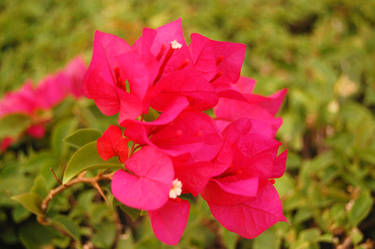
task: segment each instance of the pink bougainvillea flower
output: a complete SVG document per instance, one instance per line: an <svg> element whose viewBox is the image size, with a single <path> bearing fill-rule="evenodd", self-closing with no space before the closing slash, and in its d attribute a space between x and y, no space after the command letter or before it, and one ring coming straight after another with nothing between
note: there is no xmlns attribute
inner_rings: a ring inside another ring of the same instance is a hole
<svg viewBox="0 0 375 249"><path fill-rule="evenodd" d="M256 82L255 80L250 78L241 76L239 80L234 84L220 83L215 84L215 89L219 96L219 97L233 99L241 101L247 101L245 96L243 95L246 94L251 94L255 86Z"/></svg>
<svg viewBox="0 0 375 249"><path fill-rule="evenodd" d="M233 168L237 170L241 170L243 171L251 165L251 172L248 174L259 176L265 178L278 178L282 176L285 170L285 166L287 154L287 150L286 150L278 156L278 151L281 143L271 138L266 139L258 134L250 133L240 138L237 143L237 147L233 159Z"/></svg>
<svg viewBox="0 0 375 249"><path fill-rule="evenodd" d="M152 144L148 137L154 129L158 128L157 127L166 125L171 122L184 110L188 107L189 103L185 97L180 97L175 99L174 103L169 106L169 108L162 113L154 120L150 122L146 122L137 120L126 120L119 124L125 128L125 135L135 142L139 144Z"/></svg>
<svg viewBox="0 0 375 249"><path fill-rule="evenodd" d="M189 49L186 44L182 30L181 19L178 19L174 21L155 29L144 28L142 36L134 43L133 47L136 51L144 56L152 57L158 63L158 72L153 84L155 84L164 76L171 72L174 72L191 64L191 57Z"/></svg>
<svg viewBox="0 0 375 249"><path fill-rule="evenodd" d="M124 137L123 137L121 129L117 126L113 125L111 125L103 134L97 141L97 150L102 159L106 161L115 156L118 156L121 162L125 162L127 160L128 156L129 149L128 148L128 144L129 140Z"/></svg>
<svg viewBox="0 0 375 249"><path fill-rule="evenodd" d="M6 94L3 99L0 100L0 117L9 114L15 113L19 113L23 114L30 115L35 111L38 106L38 104L31 81L26 81L26 83L18 90Z"/></svg>
<svg viewBox="0 0 375 249"><path fill-rule="evenodd" d="M164 153L151 146L145 146L140 150L133 154L125 163L125 170L122 169L117 171L113 177L111 186L113 195L121 202L126 205L135 208L146 210L156 210L163 206L168 200L170 191L174 177L173 165L171 159Z"/></svg>
<svg viewBox="0 0 375 249"><path fill-rule="evenodd" d="M278 221L286 220L282 214L281 203L276 191L269 184L269 179L281 177L284 172L287 150L278 156L277 154L280 143L274 140L272 136L266 136L258 132L259 126L253 124L254 121L250 119L240 119L227 126L223 132L224 142L222 149L219 153L218 157L228 157L231 162L230 166L221 174L210 179L210 180L202 192L202 195L209 205L212 213L218 220L222 224L231 231L235 232L247 238L253 238ZM274 209L275 213L270 214L267 208ZM247 226L245 223L251 222L252 226ZM266 205L266 201L271 201L273 202ZM259 210L255 207L259 204ZM253 224L259 222L258 226Z"/></svg>
<svg viewBox="0 0 375 249"><path fill-rule="evenodd" d="M201 193L209 181L211 177L213 177L221 173L221 169L215 166L213 162L209 161L203 161L193 162L189 159L182 160L176 156L173 161L175 172L176 178L182 182L183 186L183 193L190 193L195 196Z"/></svg>
<svg viewBox="0 0 375 249"><path fill-rule="evenodd" d="M49 110L66 98L69 94L73 94L77 98L81 96L81 87L83 75L85 74L86 68L84 62L78 57L71 62L65 69L60 71L55 74L45 77L35 88L31 81L27 81L20 89L6 94L3 99L0 100L0 118L9 114L24 114L29 116L33 124L16 137L13 137L12 140L16 140L23 134L27 134L35 138L42 138L45 133L45 123L47 122L45 112Z"/></svg>
<svg viewBox="0 0 375 249"><path fill-rule="evenodd" d="M153 133L150 141L159 148L164 150L173 155L180 155L188 152L195 161L207 161L212 159L217 155L222 143L221 137L218 133L214 121L207 114L200 112L185 111L178 116L172 123L158 129L157 132Z"/></svg>
<svg viewBox="0 0 375 249"><path fill-rule="evenodd" d="M68 96L71 94L78 98L82 95L82 83L83 77L86 71L86 67L83 61L80 57L77 57L68 64L65 69L58 71L57 73L46 76L36 87L34 91L34 96L33 98L37 100L37 109L49 110L50 109L58 104Z"/></svg>
<svg viewBox="0 0 375 249"><path fill-rule="evenodd" d="M39 108L47 110L51 108L62 101L66 97L70 94L70 80L67 75L62 72L59 72L55 75L50 75L44 78L40 84L36 87L35 91L35 95L38 96L38 106Z"/></svg>
<svg viewBox="0 0 375 249"><path fill-rule="evenodd" d="M120 114L119 122L129 119L136 119L142 112L147 114L149 101L144 100L148 89L159 80L175 50L179 50L181 44L176 39L184 43L182 33L178 31L176 24L169 24L154 30L146 29L143 36L134 44L132 48L121 39L115 36L97 31L95 35L94 44L94 50L92 60L84 81L84 88L87 96L94 99L99 109L106 115L113 115L119 112Z"/></svg>
<svg viewBox="0 0 375 249"><path fill-rule="evenodd" d="M130 46L123 40L113 35L97 31L95 34L92 59L84 79L83 86L84 94L88 97L93 99L100 110L106 115L113 115L119 112L121 107L126 108L129 115L137 117L140 113L140 105L139 100L135 98L126 92L126 85L121 76L119 66L116 60L116 56L130 51Z"/></svg>
<svg viewBox="0 0 375 249"><path fill-rule="evenodd" d="M284 89L274 94L269 97L265 97L257 94L248 93L249 89L253 88L253 84L250 82L248 82L249 87L247 88L242 85L239 85L236 90L245 91L243 95L244 99L239 99L238 95L234 98L232 93L231 96L227 96L220 98L218 103L215 107L214 110L217 120L221 121L219 129L222 130L228 124L232 121L242 118L249 118L260 121L259 122L271 125L273 135L275 135L277 130L281 126L282 122L282 118L276 118L275 115L279 110L281 106L283 100L287 92L287 89Z"/></svg>
<svg viewBox="0 0 375 249"><path fill-rule="evenodd" d="M115 36L97 31L95 35L93 57L84 81L84 91L87 96L94 99L99 109L106 115L113 115L119 112L119 124L128 119L136 119L141 113L146 114L150 105L155 109L162 112L167 109L169 104L173 103L176 97L185 96L193 108L200 110L206 110L213 107L217 103L218 99L214 89L201 73L194 69L189 48L185 42L181 26L180 19L156 29L144 29L143 34L131 48L126 42Z"/></svg>
<svg viewBox="0 0 375 249"><path fill-rule="evenodd" d="M118 200L128 206L148 211L156 237L167 244L176 245L180 239L188 219L189 203L177 197L182 194L203 195L216 219L230 230L248 238L253 238L278 221L285 221L277 193L270 182L284 174L287 151L277 154L281 144L274 137L283 120L275 117L287 91L282 90L268 97L254 94L255 79L240 76L245 54L245 45L211 40L199 34L192 34L189 47L185 41L179 19L156 29L144 29L141 37L131 46L118 37L96 31L92 61L84 79L84 94L94 100L101 111L106 115L119 114L119 125L125 128L124 137L119 127L110 127L98 141L98 152L104 160L117 155L125 164L125 169L117 170L112 181L112 192ZM129 150L122 150L127 139L138 145L130 151L130 158L126 158ZM215 119L201 112L214 108Z"/></svg>
<svg viewBox="0 0 375 249"><path fill-rule="evenodd" d="M153 97L151 101L151 106L158 111L164 111L177 97L182 96L186 97L189 101L190 107L196 110L207 110L215 106L218 100L218 97L214 89L209 82L205 79L201 73L190 67L185 69L173 72L162 78L156 86L152 90Z"/></svg>
<svg viewBox="0 0 375 249"><path fill-rule="evenodd" d="M207 38L199 34L192 34L190 47L195 68L204 73L209 81L213 83L233 83L237 82L240 76L241 69L245 55L246 46L243 44L227 42L215 41Z"/></svg>
<svg viewBox="0 0 375 249"><path fill-rule="evenodd" d="M79 98L83 96L83 90L82 85L83 79L87 69L86 65L83 59L79 56L75 58L65 67L64 72L70 80L70 92L77 98Z"/></svg>
<svg viewBox="0 0 375 249"><path fill-rule="evenodd" d="M259 186L257 195L248 199L247 201L238 204L222 205L218 205L208 202L212 214L220 223L230 231L234 232L243 237L251 239L256 237L276 223L282 221L286 222L287 221L282 212L282 205L280 199L276 190L271 183L265 182Z"/></svg>
<svg viewBox="0 0 375 249"><path fill-rule="evenodd" d="M256 195L257 187L259 179L265 179L281 177L285 170L285 163L287 150L278 156L278 149L281 144L271 137L260 136L256 131L257 127L253 126L250 119L240 119L229 125L223 132L224 140L224 145L219 153L218 157L228 157L231 162L230 166L220 175L213 178L207 186L202 194L207 201L216 204L224 204L240 202L244 200L243 196L251 196Z"/></svg>
<svg viewBox="0 0 375 249"><path fill-rule="evenodd" d="M172 156L178 156L187 153L196 161L207 161L213 159L217 154L221 146L221 137L218 133L214 121L206 114L201 112L183 111L174 121L164 125L150 125L145 122L127 121L122 124L125 128L125 135L140 144L147 144L155 146L159 149Z"/></svg>
<svg viewBox="0 0 375 249"><path fill-rule="evenodd" d="M153 211L148 211L154 233L157 238L167 244L172 245L177 245L185 229L188 219L189 214L190 206L188 201L177 198L175 199L169 199L165 205L158 209Z"/></svg>

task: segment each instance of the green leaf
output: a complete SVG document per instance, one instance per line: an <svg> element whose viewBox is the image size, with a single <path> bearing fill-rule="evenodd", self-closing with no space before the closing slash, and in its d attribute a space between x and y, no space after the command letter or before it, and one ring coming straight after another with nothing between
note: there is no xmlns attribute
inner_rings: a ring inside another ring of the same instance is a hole
<svg viewBox="0 0 375 249"><path fill-rule="evenodd" d="M359 243L363 240L363 236L364 237L362 232L357 228L353 228L355 229L352 229L351 234L351 236L353 240L353 242L355 245Z"/></svg>
<svg viewBox="0 0 375 249"><path fill-rule="evenodd" d="M47 248L46 246L51 244L52 240L59 236L59 234L56 230L52 228L47 226L43 226L39 224L35 221L31 222L27 222L26 225L24 222L19 228L19 238L23 245L28 249L38 249Z"/></svg>
<svg viewBox="0 0 375 249"><path fill-rule="evenodd" d="M52 132L51 141L51 143L52 149L55 155L59 158L66 155L67 150L67 146L64 144L63 139L75 129L78 124L78 121L74 119L66 119L66 120L59 122L54 128Z"/></svg>
<svg viewBox="0 0 375 249"><path fill-rule="evenodd" d="M48 194L47 183L46 179L41 175L39 175L35 178L34 183L34 184L31 190L32 194L33 193L39 194L38 195L43 197L47 195Z"/></svg>
<svg viewBox="0 0 375 249"><path fill-rule="evenodd" d="M3 226L0 235L0 239L3 243L8 244L15 244L20 240L18 235L17 237L17 234L16 227L14 226ZM2 223L5 224L7 223Z"/></svg>
<svg viewBox="0 0 375 249"><path fill-rule="evenodd" d="M364 218L366 218L369 213L371 209L373 204L373 200L370 193L367 191L362 191L361 193L355 201L352 207L349 212L348 216L349 218L349 222L352 227L356 227Z"/></svg>
<svg viewBox="0 0 375 249"><path fill-rule="evenodd" d="M27 209L31 212L37 215L43 215L43 213L40 207L41 206L42 198L38 195L34 193L25 193L23 194L17 195L12 197L12 199L18 202Z"/></svg>
<svg viewBox="0 0 375 249"><path fill-rule="evenodd" d="M0 138L6 137L8 136L13 137L18 135L28 127L31 123L32 122L29 116L22 114L12 114L4 116L0 120Z"/></svg>
<svg viewBox="0 0 375 249"><path fill-rule="evenodd" d="M141 210L132 208L125 205L115 199L113 199L113 205L116 206L120 207L120 209L130 217L132 221L136 221L136 219L140 216L141 212Z"/></svg>
<svg viewBox="0 0 375 249"><path fill-rule="evenodd" d="M71 219L67 216L63 215L57 215L51 218L51 222L60 227L70 235L75 240L79 243L80 243L80 233L79 226Z"/></svg>
<svg viewBox="0 0 375 249"><path fill-rule="evenodd" d="M30 212L27 209L20 205L17 205L16 207L12 209L12 216L13 220L17 223L19 223L26 219L30 216Z"/></svg>
<svg viewBox="0 0 375 249"><path fill-rule="evenodd" d="M111 248L112 245L115 239L116 233L116 231L114 223L106 221L102 223L96 227L96 231L92 237L92 241L95 246L99 248Z"/></svg>
<svg viewBox="0 0 375 249"><path fill-rule="evenodd" d="M317 241L320 235L320 230L316 228L309 228L311 229L306 229L302 231L301 232L299 235L299 239L303 241L306 241L313 242Z"/></svg>
<svg viewBox="0 0 375 249"><path fill-rule="evenodd" d="M253 248L256 249L264 249L275 248L279 248L280 241L278 238L274 227L271 227L271 228L267 230L260 235L256 238L254 239L254 243Z"/></svg>
<svg viewBox="0 0 375 249"><path fill-rule="evenodd" d="M113 158L107 161L105 161L101 158L97 152L96 143L98 142L94 141L83 146L74 153L68 163L65 170L63 178L63 182L64 184L77 175L83 171L93 169L101 169L110 168L115 169L123 167L123 164L119 162L118 158Z"/></svg>
<svg viewBox="0 0 375 249"><path fill-rule="evenodd" d="M235 233L229 231L223 227L221 225L220 230L220 232L223 244L225 245L226 249L235 249L239 236Z"/></svg>
<svg viewBox="0 0 375 249"><path fill-rule="evenodd" d="M91 129L88 128L84 129L80 129L71 134L64 138L64 142L74 147L79 148L88 143L96 140L101 136L101 132L100 131L96 129Z"/></svg>
<svg viewBox="0 0 375 249"><path fill-rule="evenodd" d="M0 210L0 223L3 223L6 224L4 223L7 219L7 213L6 215L5 210L1 209Z"/></svg>
<svg viewBox="0 0 375 249"><path fill-rule="evenodd" d="M120 236L120 238L117 243L116 248L117 249L133 248L137 248L134 246L136 246L134 242L131 234L130 229L127 229L125 233Z"/></svg>

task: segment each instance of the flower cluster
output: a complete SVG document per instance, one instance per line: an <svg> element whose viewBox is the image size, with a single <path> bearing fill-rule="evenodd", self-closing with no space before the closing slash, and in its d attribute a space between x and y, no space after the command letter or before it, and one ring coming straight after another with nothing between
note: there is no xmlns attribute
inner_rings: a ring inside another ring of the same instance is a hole
<svg viewBox="0 0 375 249"><path fill-rule="evenodd" d="M0 118L13 114L22 114L28 116L32 121L30 125L25 132L29 135L35 138L40 138L44 136L45 130L44 126L50 118L45 112L49 110L71 94L77 99L83 96L82 87L82 81L87 69L83 60L79 56L70 62L64 69L52 75L46 76L35 88L30 80L26 81L24 85L16 91L7 93L0 101ZM12 137L4 137L0 143L0 152L5 150L18 138Z"/></svg>
<svg viewBox="0 0 375 249"><path fill-rule="evenodd" d="M119 126L111 125L97 142L98 153L105 160L117 155L125 167L114 174L111 186L113 195L125 205L147 211L156 237L167 244L178 244L187 223L190 204L184 197L188 193L194 196L201 195L207 202L214 217L229 230L247 238L254 238L276 222L285 221L279 196L273 185L274 179L283 176L287 152L278 153L281 143L275 140L275 135L283 120L275 117L287 91L282 90L268 97L253 94L254 80L240 76L245 54L245 45L211 40L199 34L192 34L190 46L185 43L180 19L155 29L144 29L141 37L131 46L116 36L97 31L95 35L92 61L85 76L83 89L86 96L93 99L104 115L119 114L118 124L124 128L124 135ZM207 111L213 109L213 115L207 115Z"/></svg>

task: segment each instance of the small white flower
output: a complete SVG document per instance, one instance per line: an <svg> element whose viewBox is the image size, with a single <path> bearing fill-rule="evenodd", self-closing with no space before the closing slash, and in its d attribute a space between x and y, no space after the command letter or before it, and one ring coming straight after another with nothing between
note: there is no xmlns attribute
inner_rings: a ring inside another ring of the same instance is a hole
<svg viewBox="0 0 375 249"><path fill-rule="evenodd" d="M178 40L173 40L172 42L171 40L171 45L172 49L178 49L182 48L182 44L177 41Z"/></svg>
<svg viewBox="0 0 375 249"><path fill-rule="evenodd" d="M173 199L174 199L181 195L182 191L182 182L177 179L175 179L172 184L172 187L169 193L169 197Z"/></svg>

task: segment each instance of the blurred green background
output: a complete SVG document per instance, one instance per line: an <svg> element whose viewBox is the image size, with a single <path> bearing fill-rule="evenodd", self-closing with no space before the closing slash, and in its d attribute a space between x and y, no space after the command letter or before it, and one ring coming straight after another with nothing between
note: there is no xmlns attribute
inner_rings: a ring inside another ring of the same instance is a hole
<svg viewBox="0 0 375 249"><path fill-rule="evenodd" d="M224 230L213 221L206 206L200 201L193 207L188 227L178 248L251 248L258 249L291 248L295 249L336 248L342 249L349 248L365 249L374 248L375 238L375 210L373 206L375 191L375 1L369 0L274 0L211 0L149 1L131 0L127 1L107 0L73 1L29 0L0 0L0 97L7 91L18 88L26 79L38 80L62 67L78 53L90 60L94 30L99 30L118 35L132 44L140 35L143 27L157 27L181 17L187 41L192 32L200 33L212 39L243 43L247 45L246 58L242 74L257 79L256 93L267 94L286 87L289 91L280 114L285 121L277 136L289 150L286 174L276 184L284 204L284 210L290 224L277 224L255 240L238 239L236 235ZM21 193L29 186L35 186L32 168L22 170L21 166L37 164L38 158L17 156L0 159L0 206L5 207L0 210L0 248L46 248L65 247L69 244L62 238L51 240L55 235L52 231L31 221L36 219L17 204L9 200L9 196ZM104 222L106 214L100 203L90 204L94 191L86 188L85 196L79 196L76 213L69 216L77 218L89 204L86 216L89 220L80 235L91 240L96 248L111 248L113 221ZM150 225L138 221L132 225L133 236L123 236L119 248L167 248L156 240L150 232ZM13 178L21 176L30 182L23 187L17 187ZM49 237L43 242L32 242L38 232ZM67 205L61 197L61 206Z"/></svg>

